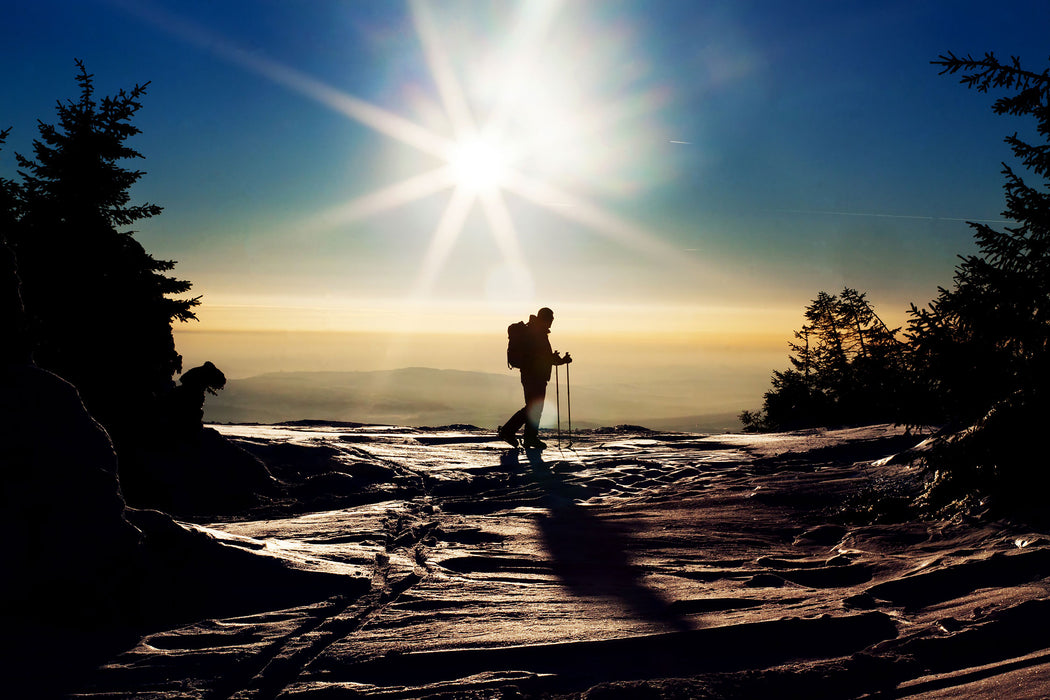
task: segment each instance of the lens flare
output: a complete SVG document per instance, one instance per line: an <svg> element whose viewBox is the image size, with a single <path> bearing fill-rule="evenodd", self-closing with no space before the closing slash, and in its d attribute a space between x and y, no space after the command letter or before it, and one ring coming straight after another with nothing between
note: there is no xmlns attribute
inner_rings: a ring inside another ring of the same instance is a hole
<svg viewBox="0 0 1050 700"><path fill-rule="evenodd" d="M298 223L298 234L345 230L349 224L451 190L449 201L434 230L409 295L415 300L428 300L474 208L480 209L499 252L500 261L477 260L480 266L509 275L503 284L486 283L488 296L500 297L533 294L534 283L519 233L505 199L507 194L614 242L675 267L693 267L689 260L651 231L620 218L581 191L628 194L653 171L645 165L655 143L666 142L653 115L664 99L636 76L635 43L614 23L603 22L600 13L560 0L532 0L514 5L502 36L437 2L409 0L409 11L438 100L439 123L419 122L338 90L312 76L236 45L233 41L194 24L148 0L111 0L130 14L323 105L392 140L440 161L402 181L383 186Z"/></svg>

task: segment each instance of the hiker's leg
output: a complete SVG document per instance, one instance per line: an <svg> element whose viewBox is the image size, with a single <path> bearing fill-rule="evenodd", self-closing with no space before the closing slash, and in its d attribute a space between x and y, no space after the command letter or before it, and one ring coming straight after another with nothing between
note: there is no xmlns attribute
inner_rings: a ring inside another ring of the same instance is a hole
<svg viewBox="0 0 1050 700"><path fill-rule="evenodd" d="M527 418L527 411L526 407L523 407L510 417L500 430L501 433L506 433L512 435L518 432L526 422Z"/></svg>
<svg viewBox="0 0 1050 700"><path fill-rule="evenodd" d="M538 434L538 430L544 404L546 389L546 380L535 380L523 381L526 403L525 412L526 410L525 436L535 438Z"/></svg>

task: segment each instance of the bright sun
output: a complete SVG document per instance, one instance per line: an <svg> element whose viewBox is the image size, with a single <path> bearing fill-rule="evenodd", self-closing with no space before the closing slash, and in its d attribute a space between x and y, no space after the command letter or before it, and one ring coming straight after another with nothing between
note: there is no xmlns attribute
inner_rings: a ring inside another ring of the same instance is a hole
<svg viewBox="0 0 1050 700"><path fill-rule="evenodd" d="M498 189L505 181L510 166L508 150L494 140L481 137L474 137L461 140L452 147L449 159L453 178L457 185L473 192Z"/></svg>
<svg viewBox="0 0 1050 700"><path fill-rule="evenodd" d="M307 229L334 229L451 189L449 199L435 226L410 297L427 298L474 209L480 210L502 259L493 280L523 299L534 288L520 236L504 195L509 194L618 243L674 264L682 264L680 251L646 229L620 217L589 198L573 192L568 186L624 179L631 171L648 172L629 154L649 152L657 139L649 127L633 128L636 119L656 108L661 101L656 92L632 93L596 101L561 69L562 61L547 60L552 47L546 40L564 0L539 0L521 3L505 60L492 60L491 70L500 80L488 81L486 73L459 75L449 46L427 0L410 0L411 14L439 100L439 108L425 111L436 128L421 124L333 88L289 68L232 48L227 52L236 61L329 106L373 130L436 158L441 164L322 212L305 225ZM469 41L465 49L472 65L480 64ZM617 148L605 148L599 139L610 135ZM631 130L620 123L630 120Z"/></svg>

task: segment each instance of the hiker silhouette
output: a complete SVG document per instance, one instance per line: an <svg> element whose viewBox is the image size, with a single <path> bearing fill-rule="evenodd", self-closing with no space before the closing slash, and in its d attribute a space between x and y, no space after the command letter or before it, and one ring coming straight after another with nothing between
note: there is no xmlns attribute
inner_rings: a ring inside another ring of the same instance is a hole
<svg viewBox="0 0 1050 700"><path fill-rule="evenodd" d="M522 445L528 449L543 449L547 446L537 436L547 388L553 366L572 363L571 356L567 352L564 357L552 350L548 336L555 316L550 308L543 307L525 323L517 323L508 328L509 341L508 352L508 364L519 369L523 388L525 405L508 419L506 423L497 430L498 437L514 447L518 447L517 432L524 426Z"/></svg>

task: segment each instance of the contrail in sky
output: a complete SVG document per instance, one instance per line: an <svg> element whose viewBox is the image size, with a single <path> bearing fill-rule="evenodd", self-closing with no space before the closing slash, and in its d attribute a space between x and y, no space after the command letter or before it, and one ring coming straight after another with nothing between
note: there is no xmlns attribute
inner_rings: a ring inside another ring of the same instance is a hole
<svg viewBox="0 0 1050 700"><path fill-rule="evenodd" d="M873 213L825 210L774 209L777 213L800 214L810 214L878 218L904 219L937 221L970 222L990 224L1004 224L1017 223L1011 220L998 220L974 218L934 216L928 215L916 215Z"/></svg>

